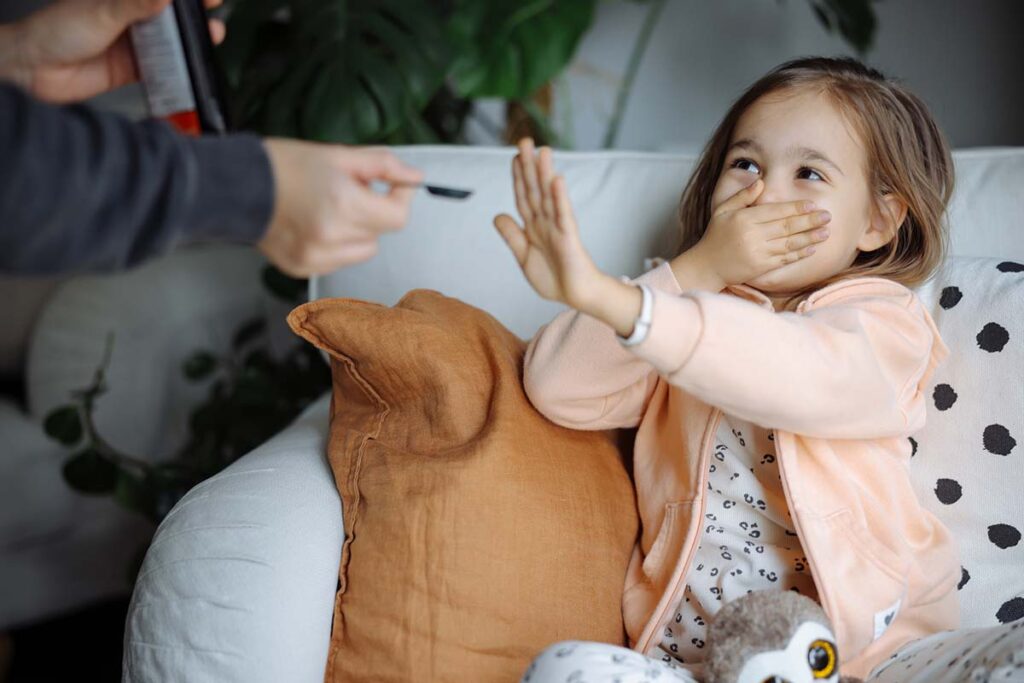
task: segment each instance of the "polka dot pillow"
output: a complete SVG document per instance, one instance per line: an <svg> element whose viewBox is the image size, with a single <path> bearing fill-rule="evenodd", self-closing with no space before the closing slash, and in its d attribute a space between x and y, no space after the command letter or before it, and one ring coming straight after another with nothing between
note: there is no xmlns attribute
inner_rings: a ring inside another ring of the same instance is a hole
<svg viewBox="0 0 1024 683"><path fill-rule="evenodd" d="M917 291L933 315L940 332L952 353L931 377L926 427L911 439L914 455L911 465L915 488L924 505L944 522L959 542L962 560L962 576L959 586L964 627L991 626L1024 618L1024 410L1024 264L999 259L951 257L935 277Z"/></svg>

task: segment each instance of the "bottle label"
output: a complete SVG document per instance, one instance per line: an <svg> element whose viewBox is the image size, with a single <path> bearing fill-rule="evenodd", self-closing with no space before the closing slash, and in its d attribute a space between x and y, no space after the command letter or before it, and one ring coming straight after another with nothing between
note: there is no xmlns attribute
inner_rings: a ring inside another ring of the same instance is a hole
<svg viewBox="0 0 1024 683"><path fill-rule="evenodd" d="M169 118L176 114L195 113L196 106L181 38L175 16L173 6L168 6L155 17L135 24L131 29L131 38L150 113L154 117Z"/></svg>

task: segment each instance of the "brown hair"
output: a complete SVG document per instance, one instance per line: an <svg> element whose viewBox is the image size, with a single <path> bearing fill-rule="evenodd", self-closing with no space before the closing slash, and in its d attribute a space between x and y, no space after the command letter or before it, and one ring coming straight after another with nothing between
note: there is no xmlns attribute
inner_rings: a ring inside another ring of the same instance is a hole
<svg viewBox="0 0 1024 683"><path fill-rule="evenodd" d="M897 82L886 78L882 73L852 58L808 57L785 62L758 80L735 101L706 145L682 196L680 207L682 234L680 253L694 246L702 237L712 216L711 200L734 130L742 114L758 99L770 93L797 88L813 88L827 95L840 112L852 123L864 144L869 187L879 195L893 193L908 204L907 216L890 242L875 251L859 253L849 269L795 293L786 305L836 281L855 276L884 276L911 288L925 282L940 265L948 248L945 212L954 185L954 170L948 144L923 102Z"/></svg>

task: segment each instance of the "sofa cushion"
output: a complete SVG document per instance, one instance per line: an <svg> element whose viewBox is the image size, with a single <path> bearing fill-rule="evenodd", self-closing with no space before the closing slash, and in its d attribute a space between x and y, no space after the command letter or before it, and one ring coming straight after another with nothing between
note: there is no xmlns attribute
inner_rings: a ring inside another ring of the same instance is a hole
<svg viewBox="0 0 1024 683"><path fill-rule="evenodd" d="M330 355L333 380L328 456L342 500L345 534L326 677L330 681L515 681L535 655L552 642L573 638L621 644L624 640L620 597L638 526L631 484L611 434L568 430L552 424L533 409L522 389L521 368L525 344L485 312L435 292L415 290L392 308L349 299L324 299L298 307L288 318L293 330Z"/></svg>
<svg viewBox="0 0 1024 683"><path fill-rule="evenodd" d="M949 359L937 368L930 381L926 427L913 439L912 475L916 491L925 505L944 522L960 543L963 569L959 586L964 627L990 626L1024 618L1024 495L1024 271L1024 264L1006 259L953 257L917 292L931 311L943 339L952 350Z"/></svg>

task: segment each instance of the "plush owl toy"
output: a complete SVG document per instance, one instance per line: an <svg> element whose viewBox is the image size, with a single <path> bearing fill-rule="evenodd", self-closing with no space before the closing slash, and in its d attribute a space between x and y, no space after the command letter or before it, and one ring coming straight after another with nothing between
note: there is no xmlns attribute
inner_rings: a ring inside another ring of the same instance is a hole
<svg viewBox="0 0 1024 683"><path fill-rule="evenodd" d="M839 676L836 644L830 623L821 607L809 598L792 591L756 591L725 605L716 615L709 628L705 675L708 683L862 683L860 679Z"/></svg>

